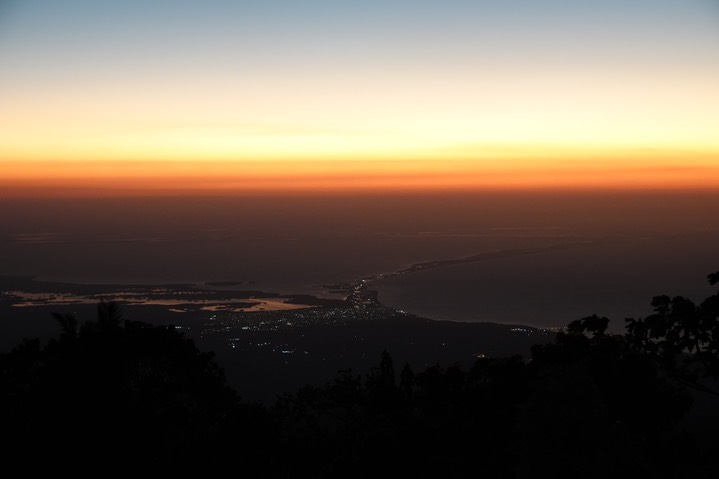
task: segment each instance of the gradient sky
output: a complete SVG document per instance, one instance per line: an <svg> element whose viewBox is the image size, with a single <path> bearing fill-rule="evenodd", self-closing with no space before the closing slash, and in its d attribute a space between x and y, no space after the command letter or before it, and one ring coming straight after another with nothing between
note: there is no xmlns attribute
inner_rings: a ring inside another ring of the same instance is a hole
<svg viewBox="0 0 719 479"><path fill-rule="evenodd" d="M719 3L715 0L524 0L204 1L0 0L0 189L6 194L103 192L362 190L533 188L539 187L682 188L719 187Z"/></svg>

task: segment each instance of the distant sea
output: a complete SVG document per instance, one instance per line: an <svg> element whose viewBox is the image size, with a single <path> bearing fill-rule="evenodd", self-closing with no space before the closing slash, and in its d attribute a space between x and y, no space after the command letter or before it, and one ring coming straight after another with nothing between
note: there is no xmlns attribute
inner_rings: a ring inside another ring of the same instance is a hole
<svg viewBox="0 0 719 479"><path fill-rule="evenodd" d="M369 278L383 303L432 319L460 321L485 321L557 328L574 319L594 313L610 317L614 328L621 328L624 317L649 315L654 294L684 295L699 300L715 291L705 282L706 274L719 269L719 195L707 192L576 193L490 193L467 195L380 195L361 197L282 197L79 199L0 199L0 258L3 275L32 275L44 280L90 283L199 283L211 281L239 282L235 288L332 296L334 284ZM425 262L441 262L439 266L420 271L391 275ZM479 255L477 260L451 262Z"/></svg>
<svg viewBox="0 0 719 479"><path fill-rule="evenodd" d="M627 317L642 317L652 313L651 300L656 294L683 295L698 302L716 291L706 283L706 276L712 269L719 270L713 245L719 244L719 233L704 232L682 235L666 235L599 238L592 242L571 247L547 250L443 267L390 278L376 283L380 292L379 298L384 304L429 318L457 321L511 323L550 328L566 326L570 321L594 314L609 317L612 331L622 332ZM714 256L715 264L705 259Z"/></svg>

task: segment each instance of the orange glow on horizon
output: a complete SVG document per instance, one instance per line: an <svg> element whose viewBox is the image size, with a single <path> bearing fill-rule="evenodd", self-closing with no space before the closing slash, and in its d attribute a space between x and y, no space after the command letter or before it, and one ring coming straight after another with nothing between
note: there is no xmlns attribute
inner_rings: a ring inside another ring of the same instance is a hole
<svg viewBox="0 0 719 479"><path fill-rule="evenodd" d="M719 188L719 154L688 152L625 151L609 156L606 151L583 154L581 160L568 156L579 154L573 150L567 150L552 157L547 150L532 157L522 158L500 154L495 159L473 158L466 154L443 160L431 153L420 159L367 160L355 159L302 161L298 160L250 161L120 161L0 161L0 197L55 196L228 195L279 193L299 194L318 193L406 192L559 189L704 189Z"/></svg>
<svg viewBox="0 0 719 479"><path fill-rule="evenodd" d="M57 8L38 8L33 1L19 2L3 17L0 56L0 197L49 195L68 196L317 193L523 189L682 189L719 187L719 64L715 49L719 35L710 1L640 2L521 2L459 2L451 8L436 2L334 2L338 5L259 2L91 2L94 8L48 1Z"/></svg>

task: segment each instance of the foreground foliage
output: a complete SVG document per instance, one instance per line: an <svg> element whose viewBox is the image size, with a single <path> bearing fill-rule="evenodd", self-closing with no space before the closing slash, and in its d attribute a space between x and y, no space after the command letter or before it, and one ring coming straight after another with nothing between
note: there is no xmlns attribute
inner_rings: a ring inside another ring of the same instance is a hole
<svg viewBox="0 0 719 479"><path fill-rule="evenodd" d="M200 352L194 343L173 328L123 320L117 304L103 303L98 306L98 320L80 323L75 317L56 315L62 329L60 337L43 346L36 340L26 341L8 354L2 356L0 363L2 430L8 446L3 449L4 464L14 463L33 472L40 470L55 471L66 469L76 472L95 473L114 471L131 472L140 467L156 471L182 470L189 465L199 465L199 459L220 456L230 442L235 443L236 431L246 419L255 417L226 384L222 372L209 354Z"/></svg>
<svg viewBox="0 0 719 479"><path fill-rule="evenodd" d="M34 470L88 472L229 472L260 477L492 477L509 478L542 477L717 477L717 409L698 410L691 404L716 396L709 384L719 376L719 294L696 305L686 298L659 296L652 301L656 312L646 318L628 319L626 335L607 334L608 318L592 315L573 322L550 343L535 345L530 358L479 358L471 368L439 364L415 373L407 364L396 370L389 352L382 353L378 367L363 375L342 370L335 380L323 386L308 386L280 398L270 407L243 403L227 385L221 371L209 353L202 353L176 329L123 320L115 304L99 304L97 320L80 323L75 317L56 315L63 333L43 347L37 340L27 341L0 358L0 403L5 437L11 440L3 462ZM709 277L715 285L719 273Z"/></svg>

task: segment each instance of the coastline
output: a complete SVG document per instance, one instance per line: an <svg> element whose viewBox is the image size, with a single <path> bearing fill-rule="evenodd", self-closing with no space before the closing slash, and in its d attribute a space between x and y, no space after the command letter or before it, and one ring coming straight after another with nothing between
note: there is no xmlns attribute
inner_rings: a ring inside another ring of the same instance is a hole
<svg viewBox="0 0 719 479"><path fill-rule="evenodd" d="M434 320L417 316L382 304L376 292L361 280L352 286L345 301L331 301L299 295L283 298L286 302L295 301L302 307L284 309L206 310L149 301L134 304L126 302L120 304L125 319L174 327L193 339L201 350L212 353L232 386L246 399L259 402L273 401L277 396L309 384L318 385L334 379L340 370L367 372L374 367L384 350L390 351L398 365L408 364L417 371L435 364L470 364L482 357L520 355L527 357L532 345L551 340L553 332L527 326L490 323L468 323ZM0 295L0 353L11 350L24 340L37 339L43 342L58 336L59 330L53 314L74 314L80 321L96 318L97 300L124 293L151 298L173 298L175 292L194 293L205 299L217 293L225 296L213 300L247 300L248 292L187 290L187 285L153 285L148 289L136 286L81 285L41 282L29 277L15 278L0 275L0 292L14 281L16 286L26 286L44 299L25 307L13 306L23 298L5 294ZM60 294L86 294L86 300L76 302L58 301ZM276 299L275 294L265 293L268 299ZM55 293L55 299L48 297L48 291Z"/></svg>

